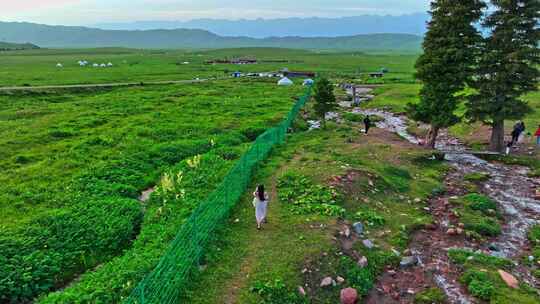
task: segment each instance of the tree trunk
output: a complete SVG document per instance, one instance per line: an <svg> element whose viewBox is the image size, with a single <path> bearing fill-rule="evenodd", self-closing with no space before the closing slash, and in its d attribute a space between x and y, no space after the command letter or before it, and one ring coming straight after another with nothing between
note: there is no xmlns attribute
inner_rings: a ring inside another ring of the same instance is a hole
<svg viewBox="0 0 540 304"><path fill-rule="evenodd" d="M505 147L504 140L505 131L504 128L504 120L497 120L493 122L492 127L492 131L490 143L490 150L496 152L504 152Z"/></svg>
<svg viewBox="0 0 540 304"><path fill-rule="evenodd" d="M430 149L435 149L436 142L438 135L439 131L439 127L434 126L432 125L429 130L426 142L427 142L427 147L432 148Z"/></svg>

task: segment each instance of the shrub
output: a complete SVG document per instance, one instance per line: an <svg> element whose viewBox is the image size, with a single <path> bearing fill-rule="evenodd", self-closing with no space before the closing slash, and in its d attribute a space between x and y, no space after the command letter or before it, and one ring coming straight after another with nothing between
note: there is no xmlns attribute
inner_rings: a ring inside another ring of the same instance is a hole
<svg viewBox="0 0 540 304"><path fill-rule="evenodd" d="M495 290L494 285L489 276L486 272L479 271L473 270L467 270L461 278L462 282L466 284L469 292L474 296L480 299L488 301L490 300Z"/></svg>
<svg viewBox="0 0 540 304"><path fill-rule="evenodd" d="M490 210L497 210L497 205L494 201L487 197L483 195L475 193L471 193L463 197L463 198L468 205L472 210L480 211L485 214L489 214Z"/></svg>

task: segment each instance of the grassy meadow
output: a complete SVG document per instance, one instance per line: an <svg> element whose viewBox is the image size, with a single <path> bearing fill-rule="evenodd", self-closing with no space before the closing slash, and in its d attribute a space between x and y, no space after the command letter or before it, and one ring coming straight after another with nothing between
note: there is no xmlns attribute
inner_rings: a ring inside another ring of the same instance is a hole
<svg viewBox="0 0 540 304"><path fill-rule="evenodd" d="M390 71L386 80L390 82L403 81L412 82L412 67L417 55L385 54L381 55L350 52L344 53L278 49L255 48L222 50L192 51L172 50L141 50L110 48L111 49L36 50L0 52L0 87L15 86L26 86L128 82L139 82L185 80L197 78L222 77L234 71L248 72L273 72L286 67L292 70L313 71L338 78L361 78L361 73L377 72L384 67ZM239 65L225 64L207 65L206 61L218 59L230 59L238 57L256 57L261 63L253 65ZM80 67L78 63L81 59L93 63L113 63L113 67L106 68ZM61 63L64 68L57 68L56 63Z"/></svg>
<svg viewBox="0 0 540 304"><path fill-rule="evenodd" d="M118 303L127 297L140 280L152 270L180 227L203 199L215 188L255 138L282 119L305 89L297 78L293 87L278 87L274 78L231 78L191 84L151 85L111 88L51 89L35 91L0 91L0 278L0 303ZM256 173L254 181L268 184L272 198L268 228L260 232L254 229L250 190L239 203L232 216L216 235L205 261L183 294L185 303L296 303L294 287L306 281L315 296L313 303L335 303L340 288L320 289L322 274L345 277L365 296L383 269L397 262L391 251L406 249L410 233L432 219L425 209L427 198L439 190L447 168L442 162L428 159L426 151L382 130L374 130L375 136L366 137L359 133L359 122L329 123L329 129L307 132L307 119L314 119L310 106L303 112L287 142L276 149ZM388 109L397 113L405 112L407 103L417 102L421 85L414 80L415 54L342 52L325 52L263 48L212 50L142 50L110 48L106 49L48 49L0 52L0 87L166 81L228 76L233 70L248 73L277 71L286 68L292 71L313 71L329 77L336 83L376 84L375 97L366 107ZM377 238L377 250L369 252L357 243L353 249L368 257L373 264L358 273L336 245L335 233L345 223L359 220L367 222L369 235ZM536 93L526 97L534 111L525 120L530 132L540 121L540 96ZM468 141L482 126L463 122L451 129L452 134ZM254 65L208 64L204 61L239 57L256 57L260 62ZM114 64L109 68L79 67L78 60ZM350 175L354 177L344 187L332 186L333 179ZM157 186L157 190L144 203L138 199L142 191ZM383 79L367 79L365 73L389 70ZM297 200L315 202L313 207L290 203ZM282 298L270 300L271 294L283 294ZM313 194L302 192L300 188L309 188Z"/></svg>
<svg viewBox="0 0 540 304"><path fill-rule="evenodd" d="M215 174L210 176L208 181L195 187L200 199L219 181L220 172L224 174L225 164L233 162L246 144L282 118L289 110L295 98L304 93L302 87L276 88L274 82L245 80L213 82L185 85L139 87L106 90L54 91L35 93L19 93L0 96L0 131L2 139L0 189L2 256L8 267L3 267L1 276L10 278L0 284L1 297L24 300L61 286L77 275L100 264L121 253L133 240L136 235L143 235L147 228L148 214L137 200L141 191L158 183L160 176L170 168L193 156L212 152L209 162L217 166ZM191 207L179 203L188 215ZM166 244L166 236L162 235L158 238Z"/></svg>

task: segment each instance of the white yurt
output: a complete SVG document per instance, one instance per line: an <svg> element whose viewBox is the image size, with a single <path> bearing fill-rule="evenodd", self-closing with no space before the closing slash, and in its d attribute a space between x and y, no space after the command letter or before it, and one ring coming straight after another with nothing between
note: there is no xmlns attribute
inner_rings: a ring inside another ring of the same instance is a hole
<svg viewBox="0 0 540 304"><path fill-rule="evenodd" d="M303 83L304 86L312 85L314 84L314 80L312 79L305 79Z"/></svg>
<svg viewBox="0 0 540 304"><path fill-rule="evenodd" d="M58 68L63 68L63 65L61 63L57 63L56 66Z"/></svg>
<svg viewBox="0 0 540 304"><path fill-rule="evenodd" d="M99 64L95 63L94 62L93 67L99 67Z"/></svg>
<svg viewBox="0 0 540 304"><path fill-rule="evenodd" d="M112 67L113 65L110 61L107 65L108 67Z"/></svg>
<svg viewBox="0 0 540 304"><path fill-rule="evenodd" d="M294 84L289 78L285 77L284 77L278 81L278 85L281 86L290 86Z"/></svg>
<svg viewBox="0 0 540 304"><path fill-rule="evenodd" d="M101 67L105 67L108 66L104 63L103 63L99 66Z"/></svg>

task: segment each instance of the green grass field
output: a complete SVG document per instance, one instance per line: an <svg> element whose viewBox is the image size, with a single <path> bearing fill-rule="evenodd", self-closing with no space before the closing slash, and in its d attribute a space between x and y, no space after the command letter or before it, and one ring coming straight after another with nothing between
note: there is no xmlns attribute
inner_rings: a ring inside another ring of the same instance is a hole
<svg viewBox="0 0 540 304"><path fill-rule="evenodd" d="M244 78L217 80L203 83L105 88L53 89L38 91L0 92L0 240L0 303L118 303L127 297L139 281L153 269L180 227L198 204L207 197L258 135L281 120L304 90L298 78L294 87L277 87L275 79ZM425 198L438 188L446 167L440 163L427 161L425 152L383 132L366 139L358 133L358 122L349 121L342 125L330 124L328 130L307 133L305 120L299 120L288 144L278 147L256 175L255 181L268 184L274 197L270 212L269 232L258 233L253 227L250 193L246 193L228 223L216 234L202 269L182 296L189 303L260 303L266 292L283 291L287 296L276 303L289 303L292 288L307 279L316 291L315 303L335 303L340 288L321 290L317 288L323 273L307 278L300 275L302 269L322 262L337 265L334 269L322 269L355 281L365 295L383 266L396 262L388 256L391 249L405 250L409 232L431 219L423 210ZM324 52L261 48L189 51L181 50L140 50L111 48L107 49L37 50L0 52L0 87L164 81L226 76L231 72L269 72L283 69L317 72L339 82L378 84L375 100L365 106L403 113L408 102L417 102L421 85L414 80L415 54L368 54L353 52ZM287 173L301 174L325 198L328 180L351 171L362 173L350 188L346 189L334 206L321 208L332 214L302 213L301 207L292 208L277 194L286 190L280 182ZM349 261L341 258L332 240L334 229L340 229L336 213L343 212L342 219L372 221L371 234L383 235L376 241L381 248L369 258L378 262L361 273L348 272ZM524 119L530 131L540 123L540 95L536 93L526 97L534 111ZM206 60L253 56L262 62L254 65L206 65ZM481 127L463 122L450 131L464 140ZM155 192L146 203L137 200L141 192L156 185L171 192ZM384 67L390 71L382 80L365 79L365 73L377 71ZM77 60L115 64L110 68L79 67ZM310 107L303 118L314 118ZM311 228L322 225L328 229Z"/></svg>
<svg viewBox="0 0 540 304"><path fill-rule="evenodd" d="M339 78L350 78L359 77L363 73L376 72L384 67L390 70L386 82L411 81L412 66L417 55L367 54L350 52L342 53L258 48L202 51L158 50L137 50L112 48L110 49L53 50L39 50L0 52L0 86L26 86L128 82L142 82L172 80L181 80L212 77L223 77L234 71L249 72L265 72L278 71L286 67L292 70L313 71ZM254 57L263 62L255 65L233 65L229 64L207 65L205 61L237 57ZM113 67L108 68L80 67L78 62L85 59L91 63L113 63ZM288 62L265 62L264 61L284 60ZM56 63L61 63L64 68L57 68Z"/></svg>
<svg viewBox="0 0 540 304"><path fill-rule="evenodd" d="M137 233L144 233L147 227L142 221L143 209L136 200L141 191L157 183L162 174L188 157L212 152L218 156L234 159L244 143L248 143L270 126L281 120L291 107L294 98L303 93L303 87L279 88L271 81L231 81L183 85L138 87L104 90L65 91L40 93L20 93L0 96L1 169L0 209L2 213L2 251L10 261L2 276L12 278L1 285L9 297L28 298L62 285L79 273L106 261L128 246ZM46 278L36 275L34 271L20 268L17 262L47 274ZM218 171L208 186L212 187L220 180ZM23 290L9 288L10 284L26 286ZM219 169L224 161L212 160ZM205 192L198 188L201 192L197 199L203 199ZM114 219L124 213L121 223ZM72 238L72 243L63 241Z"/></svg>

